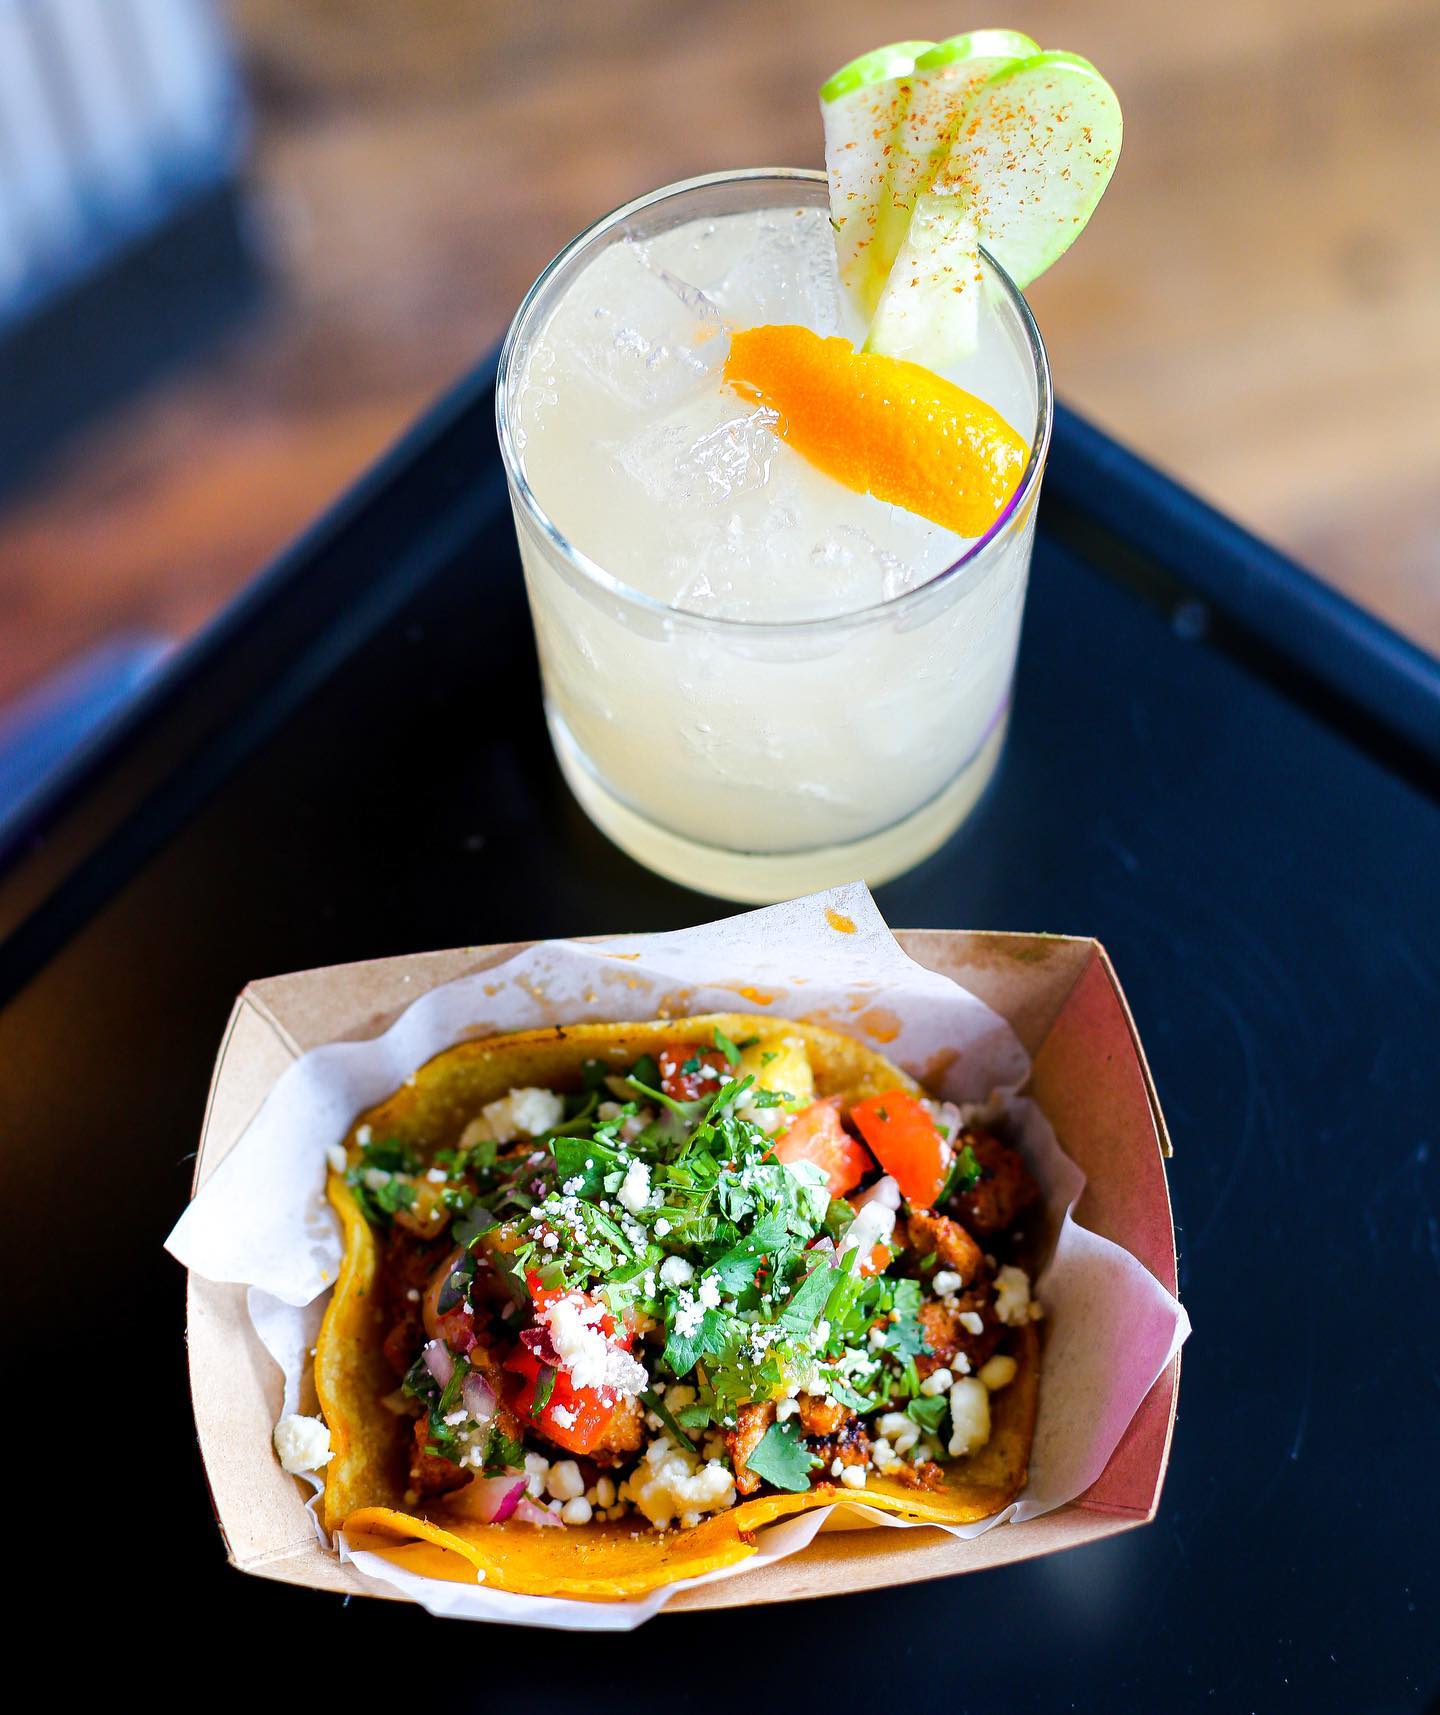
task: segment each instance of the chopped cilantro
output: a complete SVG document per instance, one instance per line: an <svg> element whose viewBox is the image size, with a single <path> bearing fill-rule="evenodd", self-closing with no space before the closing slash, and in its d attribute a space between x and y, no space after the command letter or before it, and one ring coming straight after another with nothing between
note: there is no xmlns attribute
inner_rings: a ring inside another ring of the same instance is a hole
<svg viewBox="0 0 1440 1715"><path fill-rule="evenodd" d="M662 1397L653 1390L647 1390L640 1396L645 1406L658 1417L667 1431L677 1443L687 1451L693 1454L695 1450L694 1444L685 1433L674 1416L665 1405Z"/></svg>
<svg viewBox="0 0 1440 1715"><path fill-rule="evenodd" d="M483 1462L483 1469L486 1474L498 1474L522 1469L524 1461L524 1448L522 1440L510 1437L497 1426L492 1426L486 1440Z"/></svg>
<svg viewBox="0 0 1440 1715"><path fill-rule="evenodd" d="M713 1038L715 1047L722 1052L731 1068L737 1067L740 1062L740 1050L728 1035L717 1025L714 1029Z"/></svg>
<svg viewBox="0 0 1440 1715"><path fill-rule="evenodd" d="M452 1225L452 1237L456 1243L469 1248L479 1238L498 1224L497 1216L478 1202L474 1202Z"/></svg>
<svg viewBox="0 0 1440 1715"><path fill-rule="evenodd" d="M819 1462L801 1440L791 1422L772 1422L757 1447L746 1458L746 1467L774 1487L791 1492L806 1492L809 1488L809 1474Z"/></svg>
<svg viewBox="0 0 1440 1715"><path fill-rule="evenodd" d="M955 1154L937 1204L942 1204L952 1196L970 1191L981 1179L983 1172L970 1144L966 1143Z"/></svg>
<svg viewBox="0 0 1440 1715"><path fill-rule="evenodd" d="M436 1299L436 1313L443 1315L454 1309L464 1301L468 1294L476 1272L476 1259L467 1253L461 1257L442 1285Z"/></svg>
<svg viewBox="0 0 1440 1715"><path fill-rule="evenodd" d="M948 1409L948 1401L945 1394L933 1396L922 1395L911 1399L905 1407L906 1413L910 1418L928 1432L937 1433Z"/></svg>
<svg viewBox="0 0 1440 1715"><path fill-rule="evenodd" d="M777 1319L780 1325L792 1334L809 1336L825 1308L836 1279L834 1272L824 1262L814 1268L792 1295Z"/></svg>
<svg viewBox="0 0 1440 1715"><path fill-rule="evenodd" d="M534 1397L530 1410L530 1416L539 1418L549 1404L553 1394L557 1372L553 1366L547 1364L541 1366L537 1379Z"/></svg>

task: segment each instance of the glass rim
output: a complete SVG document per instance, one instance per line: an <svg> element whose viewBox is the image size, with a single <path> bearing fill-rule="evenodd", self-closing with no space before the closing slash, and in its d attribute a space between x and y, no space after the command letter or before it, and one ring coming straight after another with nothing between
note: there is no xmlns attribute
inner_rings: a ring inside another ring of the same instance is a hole
<svg viewBox="0 0 1440 1715"><path fill-rule="evenodd" d="M521 334L546 290L579 251L610 229L656 205L697 189L766 181L828 184L827 174L822 170L787 167L759 167L726 170L670 183L616 207L575 234L539 273L520 303L503 342L497 370L496 391L497 432L505 471L527 517L555 551L589 581L607 594L650 613L706 627L772 635L851 626L902 613L972 569L1006 535L1031 500L1043 471L1053 428L1053 398L1048 357L1040 331L1022 291L982 244L980 255L1001 284L1025 334L1037 380L1036 418L1028 459L1017 488L991 526L960 557L923 582L893 598L841 613L797 619L755 620L690 612L635 589L591 558L560 529L534 494L512 434L507 414Z"/></svg>

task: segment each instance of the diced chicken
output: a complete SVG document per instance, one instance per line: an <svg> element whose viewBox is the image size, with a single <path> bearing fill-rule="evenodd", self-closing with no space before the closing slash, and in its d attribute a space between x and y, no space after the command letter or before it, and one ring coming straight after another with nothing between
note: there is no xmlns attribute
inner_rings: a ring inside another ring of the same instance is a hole
<svg viewBox="0 0 1440 1715"><path fill-rule="evenodd" d="M940 1490L945 1487L945 1474L943 1468L934 1461L926 1460L915 1465L904 1461L899 1467L884 1473L891 1480L911 1489Z"/></svg>
<svg viewBox="0 0 1440 1715"><path fill-rule="evenodd" d="M959 1275L962 1285L969 1285L985 1266L983 1252L975 1240L958 1221L932 1211L910 1208L906 1218L906 1246L918 1259L934 1254L936 1271L950 1271Z"/></svg>
<svg viewBox="0 0 1440 1715"><path fill-rule="evenodd" d="M871 1444L863 1420L851 1411L845 1410L845 1420L836 1434L809 1438L809 1448L819 1461L812 1474L812 1485L835 1480L834 1466L837 1459L841 1466L868 1466L871 1460Z"/></svg>
<svg viewBox="0 0 1440 1715"><path fill-rule="evenodd" d="M800 1422L806 1436L828 1436L837 1434L854 1414L838 1402L828 1397L801 1393L797 1400Z"/></svg>
<svg viewBox="0 0 1440 1715"><path fill-rule="evenodd" d="M392 1230L387 1237L382 1273L386 1291L385 1311L389 1324L382 1346L385 1361L398 1377L404 1377L425 1339L422 1316L424 1294L438 1265L450 1253L445 1245L418 1246L412 1238ZM413 1291L418 1295L413 1299L408 1295Z"/></svg>
<svg viewBox="0 0 1440 1715"><path fill-rule="evenodd" d="M472 1473L429 1451L427 1446L428 1418L422 1416L414 1425L415 1442L410 1461L410 1486L423 1497L435 1497L466 1485L470 1482Z"/></svg>
<svg viewBox="0 0 1440 1715"><path fill-rule="evenodd" d="M963 1354L972 1370L977 1370L992 1354L1005 1330L994 1313L993 1298L988 1277L966 1293L949 1302L932 1300L921 1303L919 1315L931 1353L918 1356L915 1363L922 1378L941 1368L954 1368L957 1357ZM981 1318L982 1330L977 1334L965 1325L974 1316Z"/></svg>
<svg viewBox="0 0 1440 1715"><path fill-rule="evenodd" d="M775 1418L775 1405L771 1402L750 1402L738 1408L735 1428L727 1433L726 1439L732 1465L736 1490L742 1496L752 1494L758 1487L762 1478L747 1468L747 1460L757 1447Z"/></svg>
<svg viewBox="0 0 1440 1715"><path fill-rule="evenodd" d="M645 1441L644 1409L639 1397L622 1395L602 1435L588 1455L597 1466L615 1467L640 1449Z"/></svg>
<svg viewBox="0 0 1440 1715"><path fill-rule="evenodd" d="M982 1177L973 1188L952 1199L952 1206L972 1232L989 1235L1008 1229L1023 1210L1039 1200L1039 1189L1017 1151L990 1133L979 1129L968 1129L961 1141L969 1144L982 1170Z"/></svg>

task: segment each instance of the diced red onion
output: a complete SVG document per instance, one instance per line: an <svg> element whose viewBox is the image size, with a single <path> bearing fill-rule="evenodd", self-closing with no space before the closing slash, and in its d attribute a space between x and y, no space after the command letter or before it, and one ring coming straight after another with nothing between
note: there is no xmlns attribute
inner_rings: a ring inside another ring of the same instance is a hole
<svg viewBox="0 0 1440 1715"><path fill-rule="evenodd" d="M885 1175L855 1200L856 1209L862 1209L874 1202L879 1202L886 1208L898 1211L901 1203L901 1196L898 1184L892 1177Z"/></svg>
<svg viewBox="0 0 1440 1715"><path fill-rule="evenodd" d="M518 1475L510 1474L486 1479L476 1478L466 1493L466 1511L488 1524L502 1522L515 1513L525 1494L527 1478L522 1472Z"/></svg>
<svg viewBox="0 0 1440 1715"><path fill-rule="evenodd" d="M560 1367L559 1355L555 1349L549 1327L545 1325L522 1330L519 1337L522 1344L543 1362L548 1363L553 1367Z"/></svg>
<svg viewBox="0 0 1440 1715"><path fill-rule="evenodd" d="M494 1389L484 1376L472 1370L464 1379L461 1390L462 1403L472 1419L479 1425L488 1424L494 1416L498 1402Z"/></svg>
<svg viewBox="0 0 1440 1715"><path fill-rule="evenodd" d="M537 1526L565 1528L560 1517L537 1503L526 1494L519 1499L513 1513L516 1518Z"/></svg>
<svg viewBox="0 0 1440 1715"><path fill-rule="evenodd" d="M423 1361L432 1376L442 1389L448 1385L453 1373L454 1360L443 1342L436 1340L428 1341L422 1352Z"/></svg>

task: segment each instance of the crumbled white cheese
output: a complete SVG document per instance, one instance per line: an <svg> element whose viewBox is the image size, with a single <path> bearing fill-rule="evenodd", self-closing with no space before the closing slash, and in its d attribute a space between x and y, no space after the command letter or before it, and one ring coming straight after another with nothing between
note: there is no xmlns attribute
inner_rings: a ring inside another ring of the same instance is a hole
<svg viewBox="0 0 1440 1715"><path fill-rule="evenodd" d="M585 1483L578 1464L573 1460L561 1460L551 1465L546 1480L546 1485L549 1495L562 1502L570 1501L583 1496L585 1489Z"/></svg>
<svg viewBox="0 0 1440 1715"><path fill-rule="evenodd" d="M937 1295L943 1297L952 1295L958 1292L963 1284L961 1276L953 1270L943 1269L935 1271L932 1282L933 1289Z"/></svg>
<svg viewBox="0 0 1440 1715"><path fill-rule="evenodd" d="M661 1217L655 1221L653 1229L655 1236L662 1238L668 1234L671 1230L671 1224L668 1219Z"/></svg>
<svg viewBox="0 0 1440 1715"><path fill-rule="evenodd" d="M694 1279L694 1270L683 1257L666 1257L660 1266L660 1279L668 1286L684 1286L689 1279Z"/></svg>
<svg viewBox="0 0 1440 1715"><path fill-rule="evenodd" d="M553 1092L535 1087L511 1088L507 1096L483 1106L481 1115L492 1137L503 1144L519 1137L532 1138L550 1130L562 1122L564 1110L563 1098Z"/></svg>
<svg viewBox="0 0 1440 1715"><path fill-rule="evenodd" d="M527 1493L534 1499L539 1499L545 1490L550 1467L548 1459L537 1452L527 1452L524 1456L524 1463Z"/></svg>
<svg viewBox="0 0 1440 1715"><path fill-rule="evenodd" d="M618 1201L633 1214L637 1214L645 1208L650 1194L650 1171L647 1163L632 1161L618 1190Z"/></svg>
<svg viewBox="0 0 1440 1715"><path fill-rule="evenodd" d="M996 1279L996 1313L1000 1321L1010 1326L1022 1325L1032 1319L1030 1281L1025 1271L1016 1266L1007 1264L999 1269Z"/></svg>
<svg viewBox="0 0 1440 1715"><path fill-rule="evenodd" d="M619 1394L632 1395L644 1391L650 1383L642 1365L622 1348L612 1345L598 1325L604 1308L572 1294L552 1302L544 1315L557 1356L577 1388L609 1387Z"/></svg>
<svg viewBox="0 0 1440 1715"><path fill-rule="evenodd" d="M919 1426L903 1412L890 1412L881 1416L877 1426L882 1434L889 1442L895 1454L903 1456L917 1445L921 1432Z"/></svg>
<svg viewBox="0 0 1440 1715"><path fill-rule="evenodd" d="M682 1515L722 1511L734 1504L735 1491L732 1473L716 1460L703 1464L665 1437L653 1441L620 1490L621 1499L627 1499L656 1526L667 1526Z"/></svg>
<svg viewBox="0 0 1440 1715"><path fill-rule="evenodd" d="M798 1400L791 1398L783 1398L776 1404L776 1420L783 1423L799 1412Z"/></svg>
<svg viewBox="0 0 1440 1715"><path fill-rule="evenodd" d="M957 1457L973 1453L986 1444L990 1437L991 1428L988 1390L976 1377L965 1377L955 1382L950 1392L951 1437L948 1446L950 1454Z"/></svg>
<svg viewBox="0 0 1440 1715"><path fill-rule="evenodd" d="M850 1489L859 1489L864 1487L866 1482L866 1469L860 1465L853 1464L844 1466L840 1472L840 1482Z"/></svg>
<svg viewBox="0 0 1440 1715"><path fill-rule="evenodd" d="M933 1372L921 1382L921 1393L932 1398L948 1391L954 1379L950 1369L943 1367Z"/></svg>
<svg viewBox="0 0 1440 1715"><path fill-rule="evenodd" d="M608 1509L615 1504L616 1496L616 1487L614 1481L609 1476L601 1475L597 1480L595 1486L595 1503L602 1508Z"/></svg>
<svg viewBox="0 0 1440 1715"><path fill-rule="evenodd" d="M998 1391L1009 1385L1014 1379L1018 1371L1018 1364L1013 1357L998 1353L985 1363L978 1373L978 1378L989 1391Z"/></svg>
<svg viewBox="0 0 1440 1715"><path fill-rule="evenodd" d="M582 1496L567 1501L561 1509L560 1516L565 1525L581 1525L590 1522L593 1512L592 1504Z"/></svg>
<svg viewBox="0 0 1440 1715"><path fill-rule="evenodd" d="M872 1444L871 1455L875 1467L883 1474L889 1474L902 1468L904 1461L897 1456L888 1439L881 1437Z"/></svg>
<svg viewBox="0 0 1440 1715"><path fill-rule="evenodd" d="M696 1296L702 1308L717 1309L721 1301L721 1286L718 1276L711 1274L702 1279L697 1287Z"/></svg>
<svg viewBox="0 0 1440 1715"><path fill-rule="evenodd" d="M960 1314L958 1319L962 1327L973 1336L980 1336L984 1331L984 1324L982 1316L976 1311L965 1311Z"/></svg>
<svg viewBox="0 0 1440 1715"><path fill-rule="evenodd" d="M283 1469L293 1475L320 1470L331 1460L332 1452L328 1427L320 1418L298 1414L284 1416L276 1425L273 1434L275 1450Z"/></svg>
<svg viewBox="0 0 1440 1715"><path fill-rule="evenodd" d="M687 1291L683 1289L677 1292L675 1309L671 1324L675 1332L682 1338L687 1338L699 1329L703 1320L705 1307Z"/></svg>
<svg viewBox="0 0 1440 1715"><path fill-rule="evenodd" d="M573 1428L578 1417L574 1410L561 1404L556 1404L551 1407L550 1415L553 1421L562 1428L567 1429Z"/></svg>
<svg viewBox="0 0 1440 1715"><path fill-rule="evenodd" d="M332 1172L342 1175L346 1173L348 1163L346 1152L342 1144L332 1143L326 1147L327 1162Z"/></svg>

